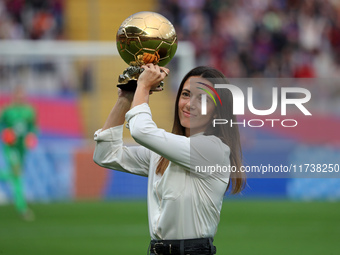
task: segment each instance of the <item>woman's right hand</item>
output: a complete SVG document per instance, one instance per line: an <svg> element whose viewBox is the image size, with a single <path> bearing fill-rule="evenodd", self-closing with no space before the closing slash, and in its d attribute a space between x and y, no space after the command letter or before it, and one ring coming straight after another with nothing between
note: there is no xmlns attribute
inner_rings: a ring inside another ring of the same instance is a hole
<svg viewBox="0 0 340 255"><path fill-rule="evenodd" d="M138 86L142 86L149 90L150 91L160 91L163 89L158 87L161 81L163 81L168 74L169 73L169 69L155 65L151 63L141 66L144 70L139 77L137 82Z"/></svg>

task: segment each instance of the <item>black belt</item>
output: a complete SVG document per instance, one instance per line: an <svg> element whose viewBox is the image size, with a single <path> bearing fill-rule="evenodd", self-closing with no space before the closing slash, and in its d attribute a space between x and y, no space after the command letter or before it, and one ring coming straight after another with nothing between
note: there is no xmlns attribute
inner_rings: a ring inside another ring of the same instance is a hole
<svg viewBox="0 0 340 255"><path fill-rule="evenodd" d="M152 240L149 247L151 254L160 255L211 255L216 254L216 248L213 244L213 238L201 238L197 239L193 239L171 240Z"/></svg>

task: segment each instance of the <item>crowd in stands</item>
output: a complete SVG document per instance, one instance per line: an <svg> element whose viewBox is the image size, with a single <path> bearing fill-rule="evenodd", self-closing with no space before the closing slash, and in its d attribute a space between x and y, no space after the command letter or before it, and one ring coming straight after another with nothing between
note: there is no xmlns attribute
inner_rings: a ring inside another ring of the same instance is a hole
<svg viewBox="0 0 340 255"><path fill-rule="evenodd" d="M174 24L180 41L185 40L190 41L195 45L197 64L211 65L223 71L229 77L310 77L331 77L340 75L340 3L336 0L158 0L158 10ZM64 0L0 0L0 39L62 39L64 27Z"/></svg>
<svg viewBox="0 0 340 255"><path fill-rule="evenodd" d="M157 0L158 7L157 11L169 19L175 26L179 41L190 41L195 45L197 65L209 65L217 68L223 72L229 77L267 77L326 78L331 77L340 78L340 2L336 0ZM23 39L39 40L44 39L64 39L64 16L65 0L0 0L0 40ZM338 92L340 98L340 88Z"/></svg>
<svg viewBox="0 0 340 255"><path fill-rule="evenodd" d="M204 64L211 65L223 71L229 77L306 77L310 78L329 77L338 77L340 72L340 1L322 0L159 0L158 11L168 18L174 25L180 41L184 40L191 41L195 46L198 64Z"/></svg>
<svg viewBox="0 0 340 255"><path fill-rule="evenodd" d="M0 40L61 40L66 38L64 34L65 28L64 16L65 8L65 0L0 0ZM6 62L7 59L0 59L0 90L6 91L14 85L24 82L26 90L34 94L55 95L59 94L63 95L67 95L74 92L77 85L73 80L74 72L74 68L71 63L59 57L55 62L53 59L22 59L23 62Z"/></svg>
<svg viewBox="0 0 340 255"><path fill-rule="evenodd" d="M0 40L7 39L7 40L16 39L29 39L33 40L50 39L60 39L63 37L64 17L64 0L0 0Z"/></svg>

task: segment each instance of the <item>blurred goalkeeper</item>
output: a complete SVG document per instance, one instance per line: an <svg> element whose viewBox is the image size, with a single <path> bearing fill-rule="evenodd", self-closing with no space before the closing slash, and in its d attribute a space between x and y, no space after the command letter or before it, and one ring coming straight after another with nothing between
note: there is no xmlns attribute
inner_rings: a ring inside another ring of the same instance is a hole
<svg viewBox="0 0 340 255"><path fill-rule="evenodd" d="M37 133L36 124L36 114L33 108L25 102L25 93L23 87L16 87L13 92L12 103L3 109L3 110L0 114L0 125L1 139L3 146L3 153L6 163L7 169L0 169L0 180L8 182L12 186L13 199L17 210L25 220L33 220L34 216L33 212L28 207L24 196L22 174L26 151L35 147L37 144L36 131Z"/></svg>

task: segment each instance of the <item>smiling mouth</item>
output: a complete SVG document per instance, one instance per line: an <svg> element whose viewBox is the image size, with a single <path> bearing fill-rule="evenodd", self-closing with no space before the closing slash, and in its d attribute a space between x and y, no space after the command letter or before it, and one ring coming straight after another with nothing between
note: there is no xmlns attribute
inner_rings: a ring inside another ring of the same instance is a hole
<svg viewBox="0 0 340 255"><path fill-rule="evenodd" d="M184 116L187 117L196 117L197 115L192 114L189 112L183 111Z"/></svg>

